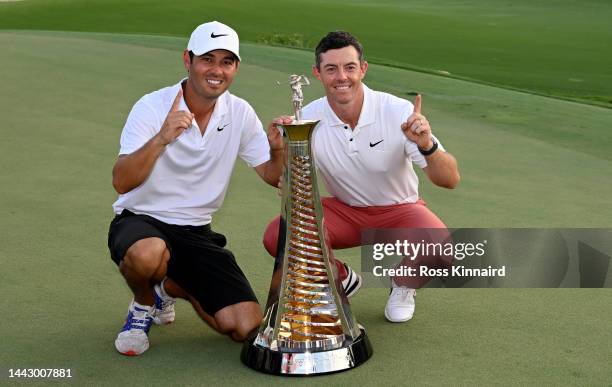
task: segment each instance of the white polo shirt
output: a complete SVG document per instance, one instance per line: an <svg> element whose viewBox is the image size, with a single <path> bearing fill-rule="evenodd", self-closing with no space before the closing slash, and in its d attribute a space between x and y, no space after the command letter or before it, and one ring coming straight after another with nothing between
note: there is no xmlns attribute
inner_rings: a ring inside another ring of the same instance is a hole
<svg viewBox="0 0 612 387"><path fill-rule="evenodd" d="M236 158L240 156L251 168L270 160L269 144L261 123L251 105L227 91L218 98L204 136L194 119L192 126L186 130L173 142L168 145L157 160L149 177L140 186L120 196L113 206L115 214L127 209L135 213L149 215L169 224L186 225L204 225L210 223L214 212L218 210L224 199ZM180 82L176 85L164 88L144 96L133 106L121 135L119 154L129 154L137 150L158 133L181 86ZM182 98L179 110L190 111Z"/></svg>
<svg viewBox="0 0 612 387"><path fill-rule="evenodd" d="M364 102L357 126L352 131L350 126L341 121L330 107L326 97L315 100L303 108L303 118L321 120L313 134L313 151L318 171L329 193L346 204L357 207L390 205L404 203L415 203L418 199L418 178L413 168L413 162L422 168L427 166L425 158L418 150L417 145L406 137L399 126L413 113L413 106L411 102L386 93L374 91L364 85ZM440 149L444 150L440 143Z"/></svg>

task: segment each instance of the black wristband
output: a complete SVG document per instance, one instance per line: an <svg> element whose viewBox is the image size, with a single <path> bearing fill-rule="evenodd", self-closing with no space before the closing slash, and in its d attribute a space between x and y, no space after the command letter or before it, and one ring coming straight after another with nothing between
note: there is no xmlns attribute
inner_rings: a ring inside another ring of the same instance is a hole
<svg viewBox="0 0 612 387"><path fill-rule="evenodd" d="M421 154L425 156L428 156L434 153L438 148L438 144L433 138L432 140L433 144L431 148L428 150L424 150L417 146L418 149Z"/></svg>

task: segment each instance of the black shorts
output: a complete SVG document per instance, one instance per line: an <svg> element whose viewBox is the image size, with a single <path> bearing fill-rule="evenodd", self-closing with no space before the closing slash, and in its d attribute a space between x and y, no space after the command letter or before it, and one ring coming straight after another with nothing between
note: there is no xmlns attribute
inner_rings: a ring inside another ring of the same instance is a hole
<svg viewBox="0 0 612 387"><path fill-rule="evenodd" d="M167 276L198 301L205 312L212 316L218 311L227 306L246 301L258 301L247 279L230 251L224 248L226 241L224 236L211 230L210 225L200 226L183 226L167 224L150 216L134 214L126 209L111 221L108 237L108 245L112 259L118 266L130 247L139 240L151 237L156 237L164 240L170 252L170 259L168 263Z"/></svg>

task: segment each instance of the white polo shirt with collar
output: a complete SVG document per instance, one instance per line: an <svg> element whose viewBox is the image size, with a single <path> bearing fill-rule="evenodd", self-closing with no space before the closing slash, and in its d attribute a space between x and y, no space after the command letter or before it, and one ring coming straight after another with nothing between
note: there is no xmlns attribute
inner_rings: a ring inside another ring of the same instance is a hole
<svg viewBox="0 0 612 387"><path fill-rule="evenodd" d="M145 214L169 224L202 226L211 222L212 214L219 209L224 199L237 156L241 157L251 168L270 160L269 144L261 123L251 106L244 100L233 95L227 91L218 98L204 135L194 120L192 126L186 130L173 142L168 144L156 162L148 178L139 186L119 197L112 207L117 214L126 209L138 214ZM181 86L181 82L143 96L133 107L129 115L121 136L119 154L129 154L137 150L158 133ZM185 101L181 99L179 110L189 111Z"/></svg>
<svg viewBox="0 0 612 387"><path fill-rule="evenodd" d="M399 126L413 113L413 106L411 102L386 93L371 90L364 84L364 102L357 126L352 131L350 126L339 119L330 106L326 97L313 101L303 108L303 119L321 120L313 133L312 146L317 169L329 193L346 204L357 207L380 206L415 202L419 199L418 188L418 178L413 168L413 162L422 168L428 166L425 158L418 150L417 145L406 137ZM436 138L440 149L445 150Z"/></svg>

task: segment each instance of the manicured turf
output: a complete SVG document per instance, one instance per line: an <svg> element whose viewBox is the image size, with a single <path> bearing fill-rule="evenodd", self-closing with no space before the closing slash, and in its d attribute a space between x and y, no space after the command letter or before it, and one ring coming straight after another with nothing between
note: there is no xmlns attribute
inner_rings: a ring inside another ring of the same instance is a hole
<svg viewBox="0 0 612 387"><path fill-rule="evenodd" d="M236 27L243 40L290 44L312 48L326 32L336 29L346 29L354 33L365 43L367 59L431 72L448 71L452 76L461 77L599 104L612 107L612 51L608 47L612 37L612 8L606 0L560 0L555 2L526 0L471 0L458 2L447 0L385 0L373 1L283 0L205 2L194 0L171 2L160 0L143 1L135 0L30 0L22 2L0 3L0 28L39 29L141 33L186 36L203 20L218 19Z"/></svg>
<svg viewBox="0 0 612 387"><path fill-rule="evenodd" d="M382 313L386 289L364 289L352 302L354 314L367 329L375 349L374 358L352 372L305 380L276 378L255 373L238 362L240 346L206 328L185 303L179 304L177 323L167 327L154 327L151 334L152 348L140 358L125 358L114 352L113 341L125 315L130 293L107 254L106 235L114 195L109 176L117 151L120 131L132 103L145 93L175 82L183 73L179 56L186 39L88 34L5 32L0 33L0 86L0 107L2 143L0 185L2 279L0 305L4 315L0 329L2 378L8 368L41 367L71 367L79 384L313 384L317 385L446 384L563 384L604 385L612 379L609 362L612 353L611 308L612 295L609 290L426 289L418 293L416 318L408 324L393 325L385 322ZM372 66L367 77L371 86L400 94L418 90L424 93L424 110L447 149L458 157L464 179L456 191L444 191L422 181L423 196L450 227L550 227L610 227L612 184L607 177L612 169L606 130L612 121L612 110L550 99L403 70ZM259 241L267 222L280 208L275 190L260 182L255 173L239 161L223 209L215 216L214 228L227 235L234 252L263 302L267 293L272 267ZM264 121L289 109L289 91L274 84L292 72L308 72L310 53L245 44L243 61L233 92L250 100ZM339 257L358 267L358 249L337 252ZM320 96L321 89L315 86L305 91L309 99Z"/></svg>

